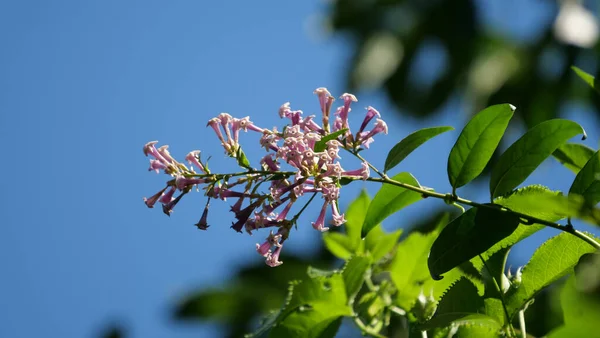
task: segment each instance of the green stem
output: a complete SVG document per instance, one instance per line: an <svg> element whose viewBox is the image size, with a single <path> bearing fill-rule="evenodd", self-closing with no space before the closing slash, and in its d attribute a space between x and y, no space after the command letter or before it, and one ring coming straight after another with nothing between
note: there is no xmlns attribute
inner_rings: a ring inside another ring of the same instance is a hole
<svg viewBox="0 0 600 338"><path fill-rule="evenodd" d="M386 336L380 334L369 327L363 323L357 315L355 315L353 319L354 319L354 322L359 328L362 332L374 337L379 338L386 338Z"/></svg>
<svg viewBox="0 0 600 338"><path fill-rule="evenodd" d="M524 314L524 310L520 310L519 313L519 321L521 334L522 338L527 338L526 329L525 318Z"/></svg>
<svg viewBox="0 0 600 338"><path fill-rule="evenodd" d="M494 275L492 271L488 266L486 262L481 255L478 255L482 262L484 266L493 280L499 295L503 308L507 323L505 324L507 325L509 330L509 334L514 337L515 335L514 328L512 327L511 320L506 304L503 291L498 281Z"/></svg>
<svg viewBox="0 0 600 338"><path fill-rule="evenodd" d="M371 181L398 186L421 194L425 197L431 197L441 199L452 202L479 208L489 208L509 213L527 221L527 223L537 223L569 233L577 237L591 245L598 250L600 249L600 243L583 233L575 229L571 226L565 226L528 215L503 208L497 208L496 206L487 204L482 204L459 197L454 192L450 194L444 194L420 187L414 186L391 179L384 173L380 171L357 152L348 150L349 152L359 159L364 162L382 178L375 178L371 177L366 180ZM358 180L359 178L350 177L350 179Z"/></svg>

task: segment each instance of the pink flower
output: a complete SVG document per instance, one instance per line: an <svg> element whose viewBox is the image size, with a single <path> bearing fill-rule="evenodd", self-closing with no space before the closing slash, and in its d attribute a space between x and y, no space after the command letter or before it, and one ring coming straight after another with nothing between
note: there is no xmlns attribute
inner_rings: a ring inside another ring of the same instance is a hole
<svg viewBox="0 0 600 338"><path fill-rule="evenodd" d="M281 118L288 117L291 112L290 106L290 102L285 102L279 109L279 115Z"/></svg>
<svg viewBox="0 0 600 338"><path fill-rule="evenodd" d="M341 97L344 101L344 105L336 112L339 116L341 120L342 126L342 127L338 129L348 128L348 117L350 110L351 112L350 106L352 102L356 102L358 101L354 95L348 93L344 93Z"/></svg>
<svg viewBox="0 0 600 338"><path fill-rule="evenodd" d="M330 229L324 226L325 220L326 210L328 203L329 202L325 201L322 207L319 215L316 221L312 223L313 228L316 230L323 232L328 230Z"/></svg>
<svg viewBox="0 0 600 338"><path fill-rule="evenodd" d="M163 213L165 213L168 217L173 211L173 209L175 206L181 199L184 195L186 193L181 193L180 195L173 199L168 203L167 204L163 204Z"/></svg>
<svg viewBox="0 0 600 338"><path fill-rule="evenodd" d="M159 171L167 168L168 167L161 162L161 161L155 159L151 159L153 160L150 160L150 166L148 170L148 171L152 171L153 170L157 173L159 173Z"/></svg>
<svg viewBox="0 0 600 338"><path fill-rule="evenodd" d="M268 254L266 259L265 262L268 266L272 267L276 267L282 264L283 264L283 262L278 260L282 249L282 246L278 246L272 254Z"/></svg>
<svg viewBox="0 0 600 338"><path fill-rule="evenodd" d="M201 164L199 160L201 151L199 150L195 150L193 151L192 151L186 155L185 160L191 165L195 165L201 171L205 173L208 173L204 166L204 165Z"/></svg>
<svg viewBox="0 0 600 338"><path fill-rule="evenodd" d="M342 176L357 176L362 177L363 180L367 180L370 176L370 169L367 163L362 161L361 168L359 169L348 171L342 172Z"/></svg>
<svg viewBox="0 0 600 338"><path fill-rule="evenodd" d="M176 187L172 185L168 192L166 193L160 197L159 202L163 204L167 204L171 202L173 198L173 194L175 193L176 189Z"/></svg>
<svg viewBox="0 0 600 338"><path fill-rule="evenodd" d="M148 208L153 208L155 203L160 199L164 192L168 187L167 185L166 187L161 190L157 193L148 199L144 197L144 199L143 199Z"/></svg>
<svg viewBox="0 0 600 338"><path fill-rule="evenodd" d="M280 168L276 161L273 160L273 155L274 154L270 153L266 155L261 159L260 163L265 165L269 171L279 171Z"/></svg>
<svg viewBox="0 0 600 338"><path fill-rule="evenodd" d="M331 202L332 214L332 219L333 217L332 224L335 226L339 226L345 223L346 221L344 214L340 214L338 210L338 207L336 201Z"/></svg>
<svg viewBox="0 0 600 338"><path fill-rule="evenodd" d="M376 123L374 128L365 136L366 139L370 138L377 134L382 132L386 134L388 134L388 129L387 125L384 121L380 119L376 119Z"/></svg>
<svg viewBox="0 0 600 338"><path fill-rule="evenodd" d="M220 130L219 125L221 121L219 118L215 117L215 118L210 119L207 124L207 126L210 126L215 132L222 144L225 144L226 142Z"/></svg>
<svg viewBox="0 0 600 338"><path fill-rule="evenodd" d="M186 188L190 186L206 183L206 179L192 178L187 178L183 176L180 175L176 177L176 179L175 184L177 188L178 189L182 191Z"/></svg>

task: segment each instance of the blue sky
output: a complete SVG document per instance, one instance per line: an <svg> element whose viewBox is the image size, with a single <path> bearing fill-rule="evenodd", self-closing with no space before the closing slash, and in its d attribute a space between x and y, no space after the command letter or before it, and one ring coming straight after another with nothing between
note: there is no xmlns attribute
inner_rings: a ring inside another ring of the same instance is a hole
<svg viewBox="0 0 600 338"><path fill-rule="evenodd" d="M0 135L4 152L2 212L0 231L0 299L0 337L87 337L115 320L124 323L133 337L184 337L217 335L214 325L179 325L168 320L173 304L190 290L223 284L240 265L262 259L254 253L254 243L262 241L262 236L240 235L229 229L231 215L226 213L227 205L214 203L209 220L212 228L203 233L192 227L200 215L204 201L198 193L180 203L170 219L157 210L147 210L141 199L160 190L167 176L147 172L147 161L141 150L144 143L155 139L170 145L172 154L180 158L192 149L202 149L204 156L212 155L212 170L234 170L236 165L225 157L212 131L205 128L206 120L224 111L240 117L250 115L255 124L269 128L280 123L276 109L287 100L306 113L317 113L318 103L311 91L325 85L337 96L345 91L343 75L349 48L343 36L331 38L309 25L326 12L327 3L315 1L282 2L270 0L260 7L253 2L147 1L55 1L0 2ZM398 117L379 93L359 93L359 106L377 106L393 132L377 139L365 156L381 167L387 151L403 136L418 128L444 124L462 128L466 118L449 107L427 122ZM412 172L424 185L448 192L445 170L447 154L458 132L444 134L407 159L402 170ZM315 209L309 209L300 230L291 236L284 249L295 253L310 252L321 240L310 226ZM572 178L567 170L549 161L540 168L529 181L541 182L566 191ZM536 23L548 19L534 6L529 13L513 17L510 34L527 39ZM388 220L386 229L402 226L439 204L428 200ZM564 113L587 127L590 146L598 146L598 121L586 120L585 108L568 106ZM378 186L359 183L343 190L341 205L345 205L365 186L373 196ZM508 28L497 11L508 10L482 1L482 9L490 13L490 22L501 29ZM524 263L532 249L515 249L515 261ZM465 190L470 198L486 198L474 189ZM250 159L261 154L257 148L248 152Z"/></svg>

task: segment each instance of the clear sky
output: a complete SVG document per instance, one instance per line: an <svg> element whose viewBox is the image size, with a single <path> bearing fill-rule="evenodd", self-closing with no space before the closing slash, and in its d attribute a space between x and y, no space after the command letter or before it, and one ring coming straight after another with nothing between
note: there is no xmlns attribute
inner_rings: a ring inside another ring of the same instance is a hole
<svg viewBox="0 0 600 338"><path fill-rule="evenodd" d="M0 1L0 137L3 147L2 191L0 231L0 337L89 337L114 320L124 323L132 337L207 337L218 334L213 325L177 325L168 318L173 305L188 291L222 284L244 263L260 260L253 247L264 237L239 235L229 228L231 215L226 213L227 205L215 202L209 217L210 231L200 232L193 225L200 216L204 200L198 192L182 202L169 219L157 208L148 211L141 199L161 189L167 176L150 173L141 146L152 139L171 146L171 153L180 158L192 149L202 149L204 156L212 155L212 170L234 170L236 164L226 159L213 133L205 127L206 121L224 110L238 117L250 115L256 125L267 127L280 124L277 108L286 101L310 114L319 109L312 90L326 85L336 97L345 91L343 75L349 49L343 36L329 37L311 24L327 11L327 3L315 1L115 1ZM427 122L400 118L379 93L358 93L360 107L372 105L379 109L391 130L390 135L378 138L365 156L381 167L386 153L400 138L417 128L450 124L459 129L465 124L465 114L458 112L459 100ZM412 172L424 185L449 192L445 171L447 154L458 132L444 134L408 158L400 170ZM535 24L550 17L532 6L528 15L516 10L509 28L501 13L516 1L500 9L482 0L482 10L501 14L490 16L490 22L524 39L535 33ZM292 234L284 250L298 253L311 251L321 240L310 226L315 209L309 209L298 232ZM557 189L567 190L572 174L549 160L528 182L541 182ZM387 230L403 226L439 203L427 200L386 221ZM598 146L598 121L586 120L581 107L568 107L564 113L587 127L590 146ZM373 196L378 186L359 183L342 190L341 205L345 205L365 186ZM515 262L523 265L532 249L515 249ZM482 194L467 188L470 199L485 199L485 187ZM261 153L256 147L247 153L254 161ZM529 242L539 243L542 236Z"/></svg>

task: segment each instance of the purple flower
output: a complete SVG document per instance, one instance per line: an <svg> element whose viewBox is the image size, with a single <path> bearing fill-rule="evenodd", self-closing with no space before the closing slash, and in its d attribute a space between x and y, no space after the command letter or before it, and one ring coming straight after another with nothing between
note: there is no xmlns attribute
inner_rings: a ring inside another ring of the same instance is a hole
<svg viewBox="0 0 600 338"><path fill-rule="evenodd" d="M207 223L207 218L209 206L209 203L207 202L201 217L198 223L195 224L196 227L200 230L208 230L206 229L210 226Z"/></svg>
<svg viewBox="0 0 600 338"><path fill-rule="evenodd" d="M382 132L386 134L388 134L388 129L387 125L384 121L380 119L376 119L376 123L374 128L365 136L366 139L370 138L377 134Z"/></svg>
<svg viewBox="0 0 600 338"><path fill-rule="evenodd" d="M161 161L155 159L151 159L153 160L150 160L150 166L148 170L148 171L152 171L153 170L157 173L159 173L159 171L167 168L168 167L161 162Z"/></svg>
<svg viewBox="0 0 600 338"><path fill-rule="evenodd" d="M273 171L279 171L280 168L276 161L273 160L273 155L274 154L270 153L266 155L261 159L260 163L265 165L268 170Z"/></svg>
<svg viewBox="0 0 600 338"><path fill-rule="evenodd" d="M350 106L352 102L356 102L358 101L354 95L346 93L344 93L341 97L344 101L344 105L338 109L336 113L338 113L342 123L342 127L338 129L348 128L348 117L350 110L351 112Z"/></svg>
<svg viewBox="0 0 600 338"><path fill-rule="evenodd" d="M210 126L215 132L222 144L225 144L226 142L220 130L219 126L221 121L219 118L215 117L215 118L210 119L207 124L207 126Z"/></svg>
<svg viewBox="0 0 600 338"><path fill-rule="evenodd" d="M359 130L359 132L363 132L367 125L375 116L379 117L381 116L379 112L374 108L370 106L368 107L367 108L367 112ZM387 135L387 130L386 133Z"/></svg>
<svg viewBox="0 0 600 338"><path fill-rule="evenodd" d="M337 202L336 201L332 201L331 205L332 211L332 219L333 217L332 224L335 226L339 226L345 223L346 221L344 214L340 214L338 210Z"/></svg>
<svg viewBox="0 0 600 338"><path fill-rule="evenodd" d="M173 211L173 209L175 206L181 199L185 193L186 192L182 193L167 204L163 204L163 213L165 213L168 217Z"/></svg>
<svg viewBox="0 0 600 338"><path fill-rule="evenodd" d="M155 203L156 203L163 194L164 192L168 187L167 185L166 187L161 190L157 193L151 197L149 199L144 197L144 199L143 199L148 208L153 208Z"/></svg>
<svg viewBox="0 0 600 338"><path fill-rule="evenodd" d="M173 198L172 197L176 190L176 187L172 185L168 192L166 193L160 197L159 202L163 204L167 204L171 202Z"/></svg>

